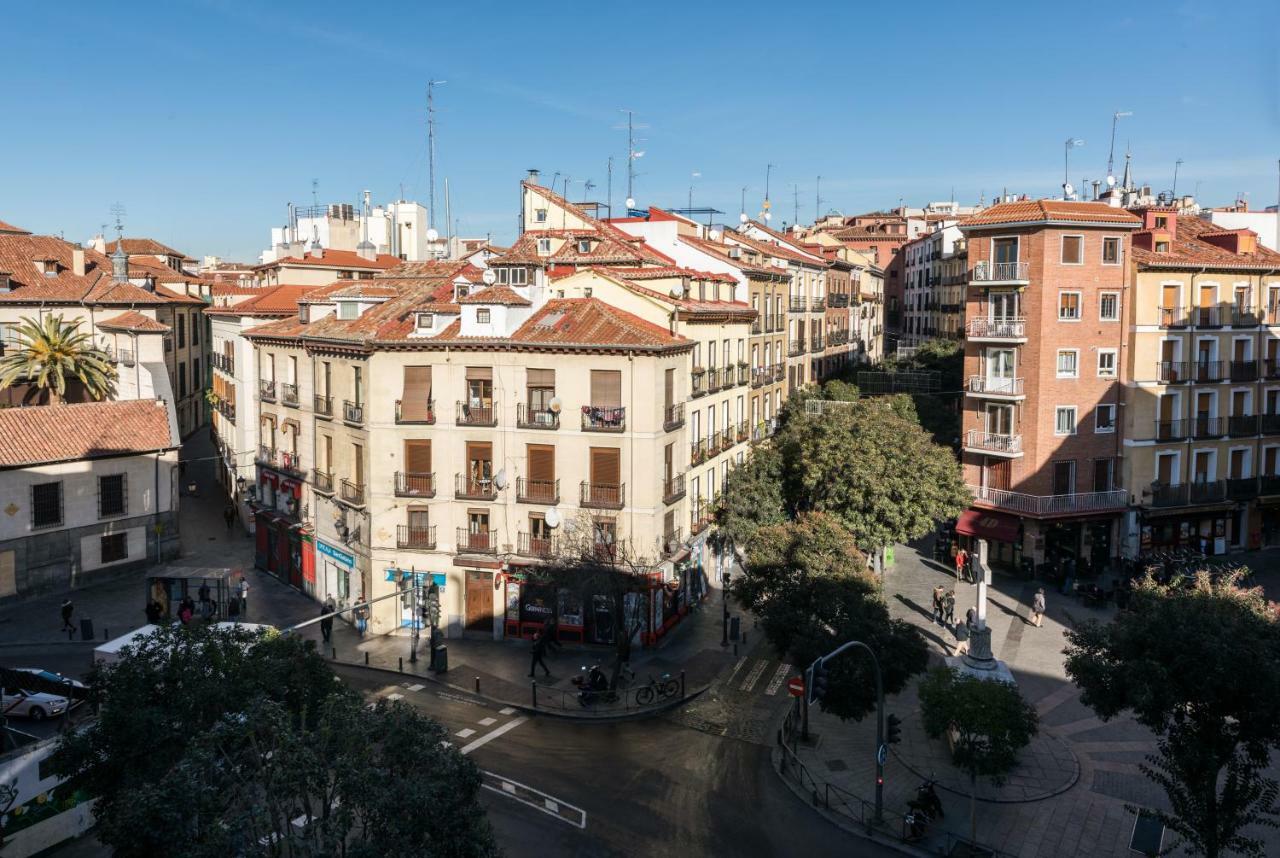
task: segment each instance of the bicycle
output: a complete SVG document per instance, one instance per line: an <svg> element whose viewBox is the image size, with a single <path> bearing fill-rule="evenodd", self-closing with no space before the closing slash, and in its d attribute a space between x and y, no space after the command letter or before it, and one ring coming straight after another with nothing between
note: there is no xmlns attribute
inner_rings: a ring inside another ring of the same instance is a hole
<svg viewBox="0 0 1280 858"><path fill-rule="evenodd" d="M670 674L664 674L659 678L650 677L648 684L638 689L636 693L636 701L639 706L646 706L651 704L658 700L665 700L677 696L680 690L679 682L671 678Z"/></svg>

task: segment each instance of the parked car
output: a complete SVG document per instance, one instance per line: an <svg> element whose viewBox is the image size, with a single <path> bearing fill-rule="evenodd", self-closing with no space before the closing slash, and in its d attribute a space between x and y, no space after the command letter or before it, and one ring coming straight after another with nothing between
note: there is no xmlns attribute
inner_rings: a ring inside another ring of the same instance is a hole
<svg viewBox="0 0 1280 858"><path fill-rule="evenodd" d="M26 717L38 721L61 715L67 710L69 700L65 697L39 692L31 692L15 687L5 687L0 695L0 709L8 716Z"/></svg>
<svg viewBox="0 0 1280 858"><path fill-rule="evenodd" d="M38 676L47 681L66 685L69 684L72 688L83 689L86 687L84 683L53 671L37 668L22 667L12 669L20 672L29 673Z"/></svg>

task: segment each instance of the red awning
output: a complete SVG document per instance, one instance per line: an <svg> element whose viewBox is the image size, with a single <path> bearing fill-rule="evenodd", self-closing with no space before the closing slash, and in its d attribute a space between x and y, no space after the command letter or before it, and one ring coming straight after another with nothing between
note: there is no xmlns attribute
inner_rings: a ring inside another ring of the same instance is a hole
<svg viewBox="0 0 1280 858"><path fill-rule="evenodd" d="M1018 541L1019 525L1018 519L1012 516L985 510L967 510L957 519L956 532L999 542L1013 543Z"/></svg>

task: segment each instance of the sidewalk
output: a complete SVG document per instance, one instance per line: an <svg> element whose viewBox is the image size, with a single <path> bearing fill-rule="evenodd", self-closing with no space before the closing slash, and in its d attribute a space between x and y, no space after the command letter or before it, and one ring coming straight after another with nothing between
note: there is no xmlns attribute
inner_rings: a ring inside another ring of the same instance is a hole
<svg viewBox="0 0 1280 858"><path fill-rule="evenodd" d="M1108 618L1115 609L1085 609L1078 601L1050 592L1045 625L1039 629L1023 621L1037 584L995 575L989 594L988 618L996 657L1007 662L1023 695L1040 713L1040 735L1022 754L1019 766L1002 787L978 783L977 841L1012 856L1108 856L1128 858L1134 816L1124 806L1166 807L1164 792L1141 773L1137 765L1156 748L1153 734L1126 716L1103 722L1079 700L1079 690L1067 679L1062 663L1066 629L1087 618ZM918 785L926 778L936 779L946 815L920 846L935 854L946 846L947 834L969 837L968 778L952 765L946 745L923 734L914 682L900 695L886 699L886 710L904 719L902 743L893 746L885 767L885 811L903 814ZM919 626L930 644L935 667L955 645L951 631L931 622L931 591L937 584L956 589L958 617L976 601L976 586L955 583L954 574L931 560L931 546L926 542L916 546L899 546L884 589L893 615ZM813 777L867 800L873 799L875 779L875 718L844 722L813 709L810 723L817 742L797 748L799 759ZM1253 831L1280 855L1280 836L1267 828ZM1166 834L1165 845L1173 843L1173 834Z"/></svg>

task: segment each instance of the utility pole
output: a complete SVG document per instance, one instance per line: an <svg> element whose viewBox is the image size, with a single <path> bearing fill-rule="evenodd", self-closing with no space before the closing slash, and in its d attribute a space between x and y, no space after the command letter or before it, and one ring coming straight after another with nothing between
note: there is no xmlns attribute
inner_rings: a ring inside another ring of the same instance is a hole
<svg viewBox="0 0 1280 858"><path fill-rule="evenodd" d="M884 762L887 757L887 747L884 742L885 728L884 694L881 667L875 652L866 644L857 640L844 643L828 654L815 660L805 671L805 706L815 701L809 698L815 685L813 681L816 670L837 656L852 648L862 648L871 657L874 670L877 706L876 771L875 802L874 818L877 823L883 823L883 784Z"/></svg>
<svg viewBox="0 0 1280 858"><path fill-rule="evenodd" d="M435 160L435 150L434 87L438 85L444 85L448 81L432 79L428 81L428 115L429 157L429 227L435 227L436 221L435 200L435 180L434 176Z"/></svg>

